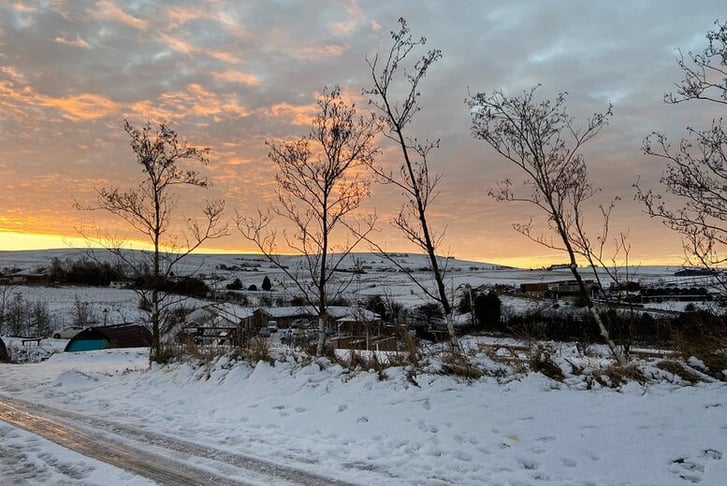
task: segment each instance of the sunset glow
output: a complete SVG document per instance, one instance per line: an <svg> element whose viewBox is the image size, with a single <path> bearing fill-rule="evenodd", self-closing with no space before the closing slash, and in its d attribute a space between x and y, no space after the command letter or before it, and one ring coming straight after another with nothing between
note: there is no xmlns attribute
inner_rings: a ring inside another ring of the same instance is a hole
<svg viewBox="0 0 727 486"><path fill-rule="evenodd" d="M211 148L210 165L203 169L213 184L207 194L179 191L179 217L193 217L204 199L226 199L230 224L236 214L251 214L275 202L274 165L268 159L266 142L307 135L316 109L315 98L327 86L337 85L365 113L369 101L361 92L371 84L366 59L387 48L398 18L404 14L415 37L426 36L428 48L440 48L444 54L421 83L421 109L409 135L420 140L440 139L440 148L429 155L430 170L444 176L429 216L436 233L444 233L438 253L468 260L531 267L563 262L565 255L543 248L515 232L511 224L530 220L547 233L547 222L528 205L496 203L487 193L500 180L522 181L521 174L471 135L469 115L463 101L468 92L500 90L514 94L540 83L544 97L568 91L567 108L579 122L613 102L614 118L602 134L583 149L594 185L602 188L589 211L588 226L594 234L600 230L597 206L620 196L612 217L611 234L628 233L630 264L682 263L681 239L645 214L633 199L633 184L639 176L646 187L657 188L663 165L641 153L642 139L656 129L677 143L687 126L704 127L721 114L706 105L665 105L662 98L681 78L676 49L700 51L706 43L704 35L725 8L719 1L709 0L684 8L682 1L588 3L571 0L556 3L463 1L455 4L437 1L376 3L356 0L308 2L226 1L130 2L55 1L0 2L0 208L0 251L89 246L83 228L94 227L126 235L139 248L144 239L106 213L74 210L74 202L92 204L98 187L132 188L141 177L122 126L125 118L136 124L166 120L191 144ZM401 206L401 194L375 183L365 209L379 214L379 241L389 251L413 251L411 245L389 224ZM249 252L254 249L231 224L230 236L210 243L202 252ZM397 171L398 152L382 137L382 165Z"/></svg>

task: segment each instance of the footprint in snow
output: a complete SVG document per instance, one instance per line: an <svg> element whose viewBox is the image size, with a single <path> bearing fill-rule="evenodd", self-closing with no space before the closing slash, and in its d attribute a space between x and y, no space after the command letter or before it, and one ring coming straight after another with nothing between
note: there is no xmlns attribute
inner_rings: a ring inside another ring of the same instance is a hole
<svg viewBox="0 0 727 486"><path fill-rule="evenodd" d="M670 470L672 473L677 474L680 478L693 483L697 483L701 482L704 471L704 465L686 458L678 458L671 463Z"/></svg>
<svg viewBox="0 0 727 486"><path fill-rule="evenodd" d="M708 449L704 450L702 455L704 458L716 460L721 460L723 456L723 455L720 451L713 449Z"/></svg>
<svg viewBox="0 0 727 486"><path fill-rule="evenodd" d="M348 408L348 405L344 404L342 404L338 406L338 412L340 413L344 411Z"/></svg>
<svg viewBox="0 0 727 486"><path fill-rule="evenodd" d="M369 421L368 418L369 417L364 416L357 418L357 423L364 423Z"/></svg>

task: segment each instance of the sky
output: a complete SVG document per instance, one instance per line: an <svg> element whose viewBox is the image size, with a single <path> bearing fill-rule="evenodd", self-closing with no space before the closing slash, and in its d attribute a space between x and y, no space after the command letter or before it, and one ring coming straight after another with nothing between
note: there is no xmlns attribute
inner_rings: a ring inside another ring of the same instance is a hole
<svg viewBox="0 0 727 486"><path fill-rule="evenodd" d="M132 188L141 177L123 129L124 118L136 125L165 120L190 144L211 147L210 164L203 169L214 185L207 191L181 191L177 216L191 218L204 199L225 199L231 235L204 246L207 251L251 252L254 248L232 225L235 215L251 215L275 202L275 169L264 143L308 134L316 98L326 86L338 85L364 111L368 101L360 93L372 83L366 57L390 48L390 33L403 15L415 37L426 36L428 48L442 49L443 55L421 84L421 107L409 134L420 139L440 139L440 149L430 155L430 169L443 176L430 216L433 229L444 234L438 252L463 259L527 266L564 262L566 256L539 246L513 231L512 224L533 218L538 228L546 229L544 220L530 206L498 203L487 194L502 179L523 180L515 168L472 137L465 99L468 93L502 91L514 95L541 83L540 95L550 97L566 90L568 110L578 121L613 104L611 125L583 149L594 185L602 188L589 214L590 231L599 231L596 205L620 197L612 217L611 232L628 234L631 264L676 263L683 261L680 238L646 215L633 198L636 179L657 190L663 162L641 154L642 140L655 130L677 141L689 126L705 127L720 114L712 106L695 104L665 105L662 98L682 77L676 62L679 52L699 51L707 44L704 35L724 11L722 2L708 0L685 5L679 0L591 2L563 1L328 1L110 1L48 0L0 4L0 250L78 246L86 243L81 236L99 229L132 239L140 237L108 214L76 210L73 203L92 204L98 187ZM401 195L390 187L374 185L365 209L378 213L377 242L388 251L413 250L390 223L401 205ZM382 141L381 164L394 168L399 163L395 149Z"/></svg>

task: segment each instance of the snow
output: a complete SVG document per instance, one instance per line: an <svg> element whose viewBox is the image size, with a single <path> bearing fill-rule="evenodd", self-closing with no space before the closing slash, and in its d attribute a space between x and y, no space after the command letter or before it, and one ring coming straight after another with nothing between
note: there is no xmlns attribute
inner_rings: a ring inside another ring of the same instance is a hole
<svg viewBox="0 0 727 486"><path fill-rule="evenodd" d="M158 433L234 453L247 455L356 484L417 485L683 485L687 484L722 485L727 475L727 387L724 382L706 381L691 386L664 371L639 363L655 377L646 385L633 382L612 390L569 373L571 363L585 367L603 365L605 352L593 345L587 358L570 343L554 344L558 363L568 376L560 383L537 373L523 374L481 352L471 358L490 373L472 381L441 374L436 349L430 350L429 365L418 371L391 366L381 375L299 355L287 348L274 348L276 364L244 362L225 355L210 363L193 362L149 367L147 348L62 353L67 340L43 339L40 345L2 337L16 361L22 350L26 364L0 364L0 400L8 397ZM151 484L144 479L63 448L37 436L0 422L0 482L16 484ZM109 324L139 320L138 297L131 291L120 289L17 287L27 301L45 301L59 322L68 324L75 300L90 303L98 317L107 308ZM273 282L273 294L287 292L281 274L257 256L194 256L185 262L189 269L208 275L223 290L225 282L239 276L246 287L269 276ZM393 271L379 255L354 255L367 271L354 277L350 290L360 296L381 295L410 307L425 301L405 274ZM451 288L569 279L568 271L527 271L449 259ZM77 258L74 252L0 252L0 265L32 270L54 257ZM501 358L522 358L524 343L509 338L462 341L472 351L482 344L502 346L492 352ZM648 282L691 282L670 276L678 267L640 267L638 279ZM504 312L519 312L545 303L503 295ZM400 263L407 268L423 268L427 263L418 255L401 255ZM695 357L687 362L696 372L705 366ZM419 271L417 278L426 282L427 273Z"/></svg>
<svg viewBox="0 0 727 486"><path fill-rule="evenodd" d="M111 485L146 486L154 483L102 462L93 460L57 445L38 436L0 422L0 476L5 484L53 484L76 485Z"/></svg>
<svg viewBox="0 0 727 486"><path fill-rule="evenodd" d="M707 485L723 484L727 469L727 388L724 383L703 383L693 386L663 382L586 390L579 381L558 383L539 374L513 375L500 380L488 376L471 382L425 371L409 379L404 369L391 367L382 381L375 372L351 371L322 359L312 362L290 355L272 365L262 361L254 365L225 356L210 364L177 364L148 368L146 349L57 354L42 363L0 366L0 394L90 416L108 419L238 453L247 454L358 484L518 484L569 485L600 484L677 485L700 481ZM38 473L28 484L53 483L80 484L144 484L142 480L78 455L10 426L2 425L3 447L0 470L10 473L21 449L28 470ZM51 467L49 460L73 466Z"/></svg>

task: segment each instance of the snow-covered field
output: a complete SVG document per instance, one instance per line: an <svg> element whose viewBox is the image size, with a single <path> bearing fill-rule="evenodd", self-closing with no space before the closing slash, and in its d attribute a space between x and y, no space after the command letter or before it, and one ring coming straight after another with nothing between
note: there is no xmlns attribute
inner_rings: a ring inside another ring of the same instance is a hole
<svg viewBox="0 0 727 486"><path fill-rule="evenodd" d="M147 349L62 353L66 340L44 339L39 346L12 338L3 338L16 353L20 348L35 361L50 356L46 361L24 364L0 364L0 404L11 399L112 424L110 429L148 431L213 450L267 461L306 474L320 474L342 484L431 485L638 485L727 484L727 387L724 382L706 381L692 386L644 362L642 368L653 373L648 384L629 383L613 390L570 374L562 383L536 373L525 374L496 363L483 353L472 358L493 373L472 381L441 374L437 353L429 355L429 364L416 372L392 366L383 373L349 369L324 359L313 360L284 347L274 348L275 364L237 361L227 356L211 362L149 367ZM0 484L128 485L152 483L144 478L71 451L0 420ZM116 289L17 287L27 301L44 300L59 321L67 320L75 300L89 303L98 314L106 308L109 324L140 319L135 293ZM221 289L236 276L247 286L270 276L276 292L287 292L283 278L270 265L253 256L212 255L195 257L185 264ZM356 257L365 268L349 289L359 295L382 295L409 306L424 302L404 273L393 272L381 258L370 254ZM525 271L450 259L450 288L568 279L567 271ZM33 270L53 258L76 258L77 251L0 253L0 266ZM643 281L674 282L673 268L653 267L638 269ZM567 374L564 358L581 359L574 347L565 343L558 348L558 361ZM401 255L401 263L415 270L423 265L420 257ZM169 452L168 459L196 467L196 459ZM247 484L283 484L273 480L243 477ZM504 297L505 307L524 306L521 300ZM478 338L468 338L464 343L474 350ZM120 433L112 439L122 443L132 440ZM149 444L159 454L160 446Z"/></svg>
<svg viewBox="0 0 727 486"><path fill-rule="evenodd" d="M209 365L180 364L148 369L146 350L110 350L95 352L57 354L40 364L0 365L0 394L168 435L228 451L257 457L356 484L368 484L637 485L723 484L727 474L727 387L725 383L673 384L667 380L646 385L632 383L618 389L600 388L586 390L583 382L573 377L560 384L537 373L468 381L425 371L409 380L401 368L390 368L382 381L374 372L352 372L323 360L312 362L289 356L276 364L237 362L224 357ZM141 479L76 454L10 426L0 425L1 443L0 468L6 484L144 484Z"/></svg>

